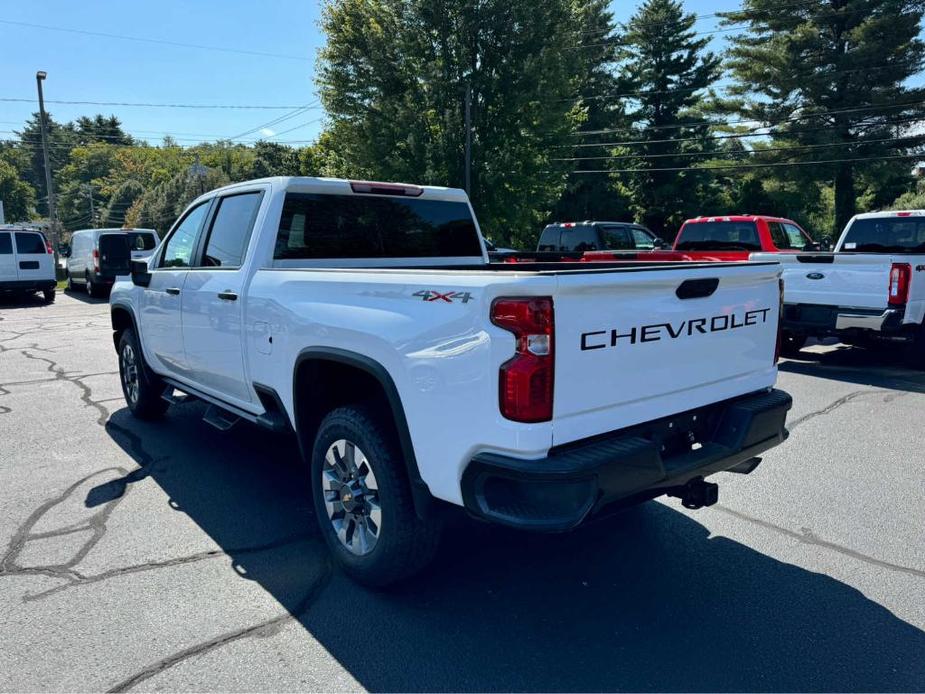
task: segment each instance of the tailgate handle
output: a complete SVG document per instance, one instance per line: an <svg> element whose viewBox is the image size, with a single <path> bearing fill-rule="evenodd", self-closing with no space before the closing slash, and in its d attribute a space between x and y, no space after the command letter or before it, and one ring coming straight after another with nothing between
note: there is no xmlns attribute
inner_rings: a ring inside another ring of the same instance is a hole
<svg viewBox="0 0 925 694"><path fill-rule="evenodd" d="M38 261L19 261L19 268L25 270L37 270L40 266Z"/></svg>
<svg viewBox="0 0 925 694"><path fill-rule="evenodd" d="M820 255L816 255L801 253L796 256L797 261L801 263L834 263L835 258L834 254Z"/></svg>
<svg viewBox="0 0 925 694"><path fill-rule="evenodd" d="M717 289L719 282L719 278L702 278L698 279L692 279L684 281L677 289L675 293L679 299L686 299L707 297L712 295Z"/></svg>

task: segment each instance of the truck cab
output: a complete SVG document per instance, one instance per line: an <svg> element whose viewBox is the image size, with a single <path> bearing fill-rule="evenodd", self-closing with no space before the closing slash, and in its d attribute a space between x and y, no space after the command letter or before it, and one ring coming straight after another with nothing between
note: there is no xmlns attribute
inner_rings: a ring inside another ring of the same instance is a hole
<svg viewBox="0 0 925 694"><path fill-rule="evenodd" d="M731 261L748 259L751 253L759 252L774 253L796 253L806 250L820 250L818 246L804 229L791 219L759 215L728 215L730 216L699 217L687 220L683 223L673 246L673 250L682 252L693 259Z"/></svg>

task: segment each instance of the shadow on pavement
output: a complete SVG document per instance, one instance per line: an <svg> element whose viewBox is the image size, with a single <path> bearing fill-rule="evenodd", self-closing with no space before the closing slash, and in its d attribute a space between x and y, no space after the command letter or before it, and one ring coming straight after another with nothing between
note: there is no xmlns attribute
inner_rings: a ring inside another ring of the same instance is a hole
<svg viewBox="0 0 925 694"><path fill-rule="evenodd" d="M801 351L796 360L792 359L781 361L779 365L780 371L868 386L919 393L925 393L925 363L920 370L912 369L903 356L901 345L887 345L869 349L839 344L835 349L824 352Z"/></svg>
<svg viewBox="0 0 925 694"><path fill-rule="evenodd" d="M463 521L450 530L435 564L417 579L389 592L366 591L335 571L327 583L311 588L327 555L297 542L280 546L279 539L301 535L316 537L305 477L294 442L241 425L223 435L201 422L201 404L175 406L162 423L140 423L122 409L114 413L106 430L145 468L92 491L87 504L98 505L118 495L132 482L148 484L147 476L164 490L173 509L186 514L231 556L238 575L261 584L362 685L371 690L495 691L706 690L925 690L925 633L899 619L855 589L826 576L783 563L730 539L711 535L703 525L664 505L652 503L567 536L529 535ZM246 551L248 546L275 546L274 552Z"/></svg>
<svg viewBox="0 0 925 694"><path fill-rule="evenodd" d="M0 293L0 309L27 308L33 308L45 306L53 306L53 304L46 304L41 293L24 293Z"/></svg>
<svg viewBox="0 0 925 694"><path fill-rule="evenodd" d="M109 298L108 293L103 296L97 297L91 297L83 287L78 285L74 290L64 290L63 293L70 298L74 299L83 303L92 304L103 304L109 302Z"/></svg>

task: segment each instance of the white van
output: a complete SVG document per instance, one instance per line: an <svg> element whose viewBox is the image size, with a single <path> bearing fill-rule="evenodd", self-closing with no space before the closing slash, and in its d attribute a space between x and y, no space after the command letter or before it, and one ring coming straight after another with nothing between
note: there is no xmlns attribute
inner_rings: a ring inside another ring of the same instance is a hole
<svg viewBox="0 0 925 694"><path fill-rule="evenodd" d="M124 257L124 251L126 236L130 253L130 259L141 259L149 257L154 251L159 242L157 232L151 229L88 229L76 231L72 234L70 248L67 255L68 290L73 291L78 284L83 285L91 296L101 296L113 283L117 275L130 273L129 259Z"/></svg>
<svg viewBox="0 0 925 694"><path fill-rule="evenodd" d="M46 303L54 302L56 282L53 251L41 232L27 227L7 226L0 226L0 293L25 293L42 292Z"/></svg>

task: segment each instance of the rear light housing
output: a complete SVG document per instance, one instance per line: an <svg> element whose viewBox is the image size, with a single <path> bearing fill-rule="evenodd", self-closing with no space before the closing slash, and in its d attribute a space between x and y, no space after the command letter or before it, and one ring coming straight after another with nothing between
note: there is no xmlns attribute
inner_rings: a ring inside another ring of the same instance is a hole
<svg viewBox="0 0 925 694"><path fill-rule="evenodd" d="M95 271L99 272L100 268L100 255L98 249L94 248L92 252L93 263Z"/></svg>
<svg viewBox="0 0 925 694"><path fill-rule="evenodd" d="M48 239L44 239L47 254L52 254L54 253L53 248L50 242Z"/></svg>
<svg viewBox="0 0 925 694"><path fill-rule="evenodd" d="M414 197L420 197L423 193L423 188L418 186L367 181L350 181L352 192L362 194L388 195Z"/></svg>
<svg viewBox="0 0 925 694"><path fill-rule="evenodd" d="M499 407L502 415L509 420L527 423L545 422L552 419L554 380L554 314L552 297L511 297L495 299L491 306L491 322L515 335L515 354L499 368Z"/></svg>
<svg viewBox="0 0 925 694"><path fill-rule="evenodd" d="M888 292L888 303L892 306L901 306L907 304L912 269L910 264L906 263L894 263L891 267Z"/></svg>
<svg viewBox="0 0 925 694"><path fill-rule="evenodd" d="M781 352L783 335L783 330L782 328L784 316L784 281L781 277L779 280L779 310L777 328L776 344L773 364L778 364Z"/></svg>

